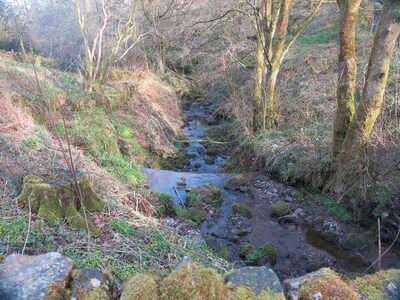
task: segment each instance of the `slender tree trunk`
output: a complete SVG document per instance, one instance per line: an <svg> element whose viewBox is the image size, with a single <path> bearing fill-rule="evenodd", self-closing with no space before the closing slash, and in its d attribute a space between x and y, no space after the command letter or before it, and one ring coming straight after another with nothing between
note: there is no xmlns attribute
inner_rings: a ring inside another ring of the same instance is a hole
<svg viewBox="0 0 400 300"><path fill-rule="evenodd" d="M268 68L265 85L266 89L266 99L264 123L264 128L272 128L277 123L278 115L276 111L275 104L275 92L277 77L279 73L281 64L276 64Z"/></svg>
<svg viewBox="0 0 400 300"><path fill-rule="evenodd" d="M264 125L263 100L262 88L263 82L264 68L265 68L263 48L262 34L260 31L257 35L257 43L256 58L255 75L253 97L253 125L254 131L258 132L257 131L265 129Z"/></svg>
<svg viewBox="0 0 400 300"><path fill-rule="evenodd" d="M361 102L351 123L345 138L342 149L337 159L337 165L336 178L333 189L339 195L345 194L351 187L364 168L364 151L371 135L372 130L377 118L380 113L389 71L390 62L400 33L400 1L396 0L386 0L382 11L381 18L374 41L369 61ZM358 201L353 200L352 205L354 210L360 215L360 208L363 200L358 198Z"/></svg>
<svg viewBox="0 0 400 300"><path fill-rule="evenodd" d="M354 100L356 84L357 70L357 65L355 49L355 31L358 11L362 0L337 0L340 11L340 47L338 67L339 79L338 77L337 98L337 109L333 129L333 139L332 152L334 156L337 156L340 152L350 123L353 117L355 111Z"/></svg>

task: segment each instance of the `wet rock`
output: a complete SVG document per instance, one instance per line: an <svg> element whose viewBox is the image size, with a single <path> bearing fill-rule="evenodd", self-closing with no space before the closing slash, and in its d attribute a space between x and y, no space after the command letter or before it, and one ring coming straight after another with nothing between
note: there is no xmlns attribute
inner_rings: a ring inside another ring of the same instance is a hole
<svg viewBox="0 0 400 300"><path fill-rule="evenodd" d="M304 210L305 209L299 208L295 210L294 214L296 217L300 217L301 218L305 216L306 214Z"/></svg>
<svg viewBox="0 0 400 300"><path fill-rule="evenodd" d="M333 242L331 243L337 242L339 238L337 233L333 231L323 231L321 234L321 238L326 241L329 242Z"/></svg>
<svg viewBox="0 0 400 300"><path fill-rule="evenodd" d="M204 154L205 154L206 150L204 149L206 148L200 147L197 149L197 153L201 155Z"/></svg>
<svg viewBox="0 0 400 300"><path fill-rule="evenodd" d="M50 294L52 285L61 289L65 288L68 284L74 265L73 261L64 257L59 253L51 252L41 255L35 256L31 256L15 254L6 257L0 267L0 299L5 300L20 300L43 299Z"/></svg>
<svg viewBox="0 0 400 300"><path fill-rule="evenodd" d="M194 165L194 169L195 168L197 169L201 167L201 163L195 163Z"/></svg>
<svg viewBox="0 0 400 300"><path fill-rule="evenodd" d="M391 296L393 300L400 300L400 285L397 285L393 283L389 283L386 288L386 292Z"/></svg>
<svg viewBox="0 0 400 300"><path fill-rule="evenodd" d="M289 214L291 209L289 204L283 201L280 201L276 202L271 205L271 213L270 211L271 216L278 217L278 218Z"/></svg>
<svg viewBox="0 0 400 300"><path fill-rule="evenodd" d="M353 233L351 233L347 235L345 239L341 241L341 245L346 249L352 251L360 251L365 249L367 245L366 244L359 236Z"/></svg>
<svg viewBox="0 0 400 300"><path fill-rule="evenodd" d="M234 271L226 277L226 281L239 286L241 285L248 286L258 295L263 291L272 290L275 292L283 295L283 290L279 280L275 272L266 266L260 267L246 267L240 268Z"/></svg>
<svg viewBox="0 0 400 300"><path fill-rule="evenodd" d="M111 299L111 295L110 282L108 278L104 276L100 270L88 269L81 269L74 275L74 279L72 289L71 300L88 299L108 300Z"/></svg>
<svg viewBox="0 0 400 300"><path fill-rule="evenodd" d="M227 180L224 185L224 188L230 190L240 190L241 187L246 185L247 183L247 179L242 175L239 175L232 177Z"/></svg>
<svg viewBox="0 0 400 300"><path fill-rule="evenodd" d="M211 184L205 184L205 185L197 187L193 187L189 189L189 191L186 196L187 202L189 206L193 207L197 207L202 206L202 204L214 205L220 203L221 199L221 191L215 186Z"/></svg>
<svg viewBox="0 0 400 300"><path fill-rule="evenodd" d="M246 204L240 203L234 203L232 207L232 210L233 214L239 215L249 219L252 218L252 214L250 210L244 205Z"/></svg>
<svg viewBox="0 0 400 300"><path fill-rule="evenodd" d="M215 160L215 158L213 157L206 157L205 159L205 163L209 165L213 164Z"/></svg>
<svg viewBox="0 0 400 300"><path fill-rule="evenodd" d="M178 179L177 184L179 186L186 186L186 182L184 178L183 178L179 180Z"/></svg>
<svg viewBox="0 0 400 300"><path fill-rule="evenodd" d="M278 218L278 223L281 225L289 223L297 224L298 223L297 216L293 214L289 215L286 215Z"/></svg>

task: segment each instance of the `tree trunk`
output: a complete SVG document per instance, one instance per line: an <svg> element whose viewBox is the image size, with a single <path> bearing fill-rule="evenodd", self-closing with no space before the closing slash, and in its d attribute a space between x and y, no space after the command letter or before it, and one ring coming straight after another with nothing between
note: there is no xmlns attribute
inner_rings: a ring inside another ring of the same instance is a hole
<svg viewBox="0 0 400 300"><path fill-rule="evenodd" d="M355 30L358 11L362 0L351 0L347 1L341 0L337 0L340 11L340 47L338 67L339 79L338 77L337 98L337 109L333 129L333 141L332 152L334 156L337 156L340 152L350 123L353 117L355 111L354 100L357 72L357 66L355 48Z"/></svg>
<svg viewBox="0 0 400 300"><path fill-rule="evenodd" d="M333 188L337 195L342 195L347 193L352 187L357 177L361 175L364 168L364 152L372 131L373 127L380 112L388 76L390 63L397 40L400 34L400 2L397 0L386 0L382 11L381 18L374 41L369 61L361 102L351 123L345 138L342 149L337 159L337 164L336 177ZM361 216L360 212L363 199L352 200L352 208Z"/></svg>
<svg viewBox="0 0 400 300"><path fill-rule="evenodd" d="M275 107L275 90L277 78L280 68L281 64L272 65L269 69L267 73L265 87L266 85L266 102L265 109L264 124L264 128L271 128L277 124L278 116Z"/></svg>
<svg viewBox="0 0 400 300"><path fill-rule="evenodd" d="M264 68L265 68L263 48L262 34L260 31L257 35L257 45L255 73L253 97L253 127L255 132L265 129L264 125L263 100L262 88L263 80Z"/></svg>

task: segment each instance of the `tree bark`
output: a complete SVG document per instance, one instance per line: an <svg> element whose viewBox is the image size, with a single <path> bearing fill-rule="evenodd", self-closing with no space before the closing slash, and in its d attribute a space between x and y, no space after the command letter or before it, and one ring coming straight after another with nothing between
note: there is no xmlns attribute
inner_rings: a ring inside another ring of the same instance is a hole
<svg viewBox="0 0 400 300"><path fill-rule="evenodd" d="M337 109L333 129L333 139L332 152L334 156L337 156L340 152L350 123L355 112L354 99L356 85L357 69L357 65L355 49L355 35L357 16L361 2L361 0L337 0L340 11L340 22L339 43L340 49L339 53L338 70L339 74L337 92Z"/></svg>
<svg viewBox="0 0 400 300"><path fill-rule="evenodd" d="M386 0L382 11L381 18L374 41L369 61L361 102L351 123L345 138L342 149L337 159L336 179L333 187L336 195L344 195L350 190L357 179L362 173L365 165L364 161L364 152L377 118L380 113L387 81L390 63L397 40L400 34L400 2L397 0ZM363 200L362 198L351 202L353 209L360 215L360 210Z"/></svg>

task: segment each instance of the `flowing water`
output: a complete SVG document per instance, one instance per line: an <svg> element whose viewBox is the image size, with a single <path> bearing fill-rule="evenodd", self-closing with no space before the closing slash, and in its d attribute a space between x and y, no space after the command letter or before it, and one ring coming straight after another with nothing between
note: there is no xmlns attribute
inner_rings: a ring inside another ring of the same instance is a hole
<svg viewBox="0 0 400 300"><path fill-rule="evenodd" d="M168 193L173 197L176 206L183 206L186 198L186 187L178 186L177 182L184 179L188 187L210 183L221 189L222 204L216 212L201 223L201 231L210 247L217 249L229 249L225 255L228 259L238 264L245 264L237 254L242 243L251 243L256 248L260 247L267 243L273 244L277 250L278 256L276 265L271 266L281 278L298 276L325 266L330 267L341 272L363 272L374 259L378 248L371 242L368 246L368 251L360 253L345 250L339 242L333 243L324 241L321 237L320 231L322 227L314 224L325 224L327 220L335 224L331 217L326 216L319 211L305 210L308 216L280 225L275 218L270 217L270 208L272 203L281 200L289 202L294 209L300 207L292 196L294 189L259 175L250 175L248 188L238 191L224 190L224 182L235 174L223 173L224 159L222 155L215 158L212 164L206 164L207 155L204 146L205 132L209 127L212 117L206 113L204 107L194 103L185 114L186 124L184 131L189 142L184 151L185 155L190 159L190 165L180 172L149 169L142 169L143 174L147 177L151 189ZM243 203L253 215L251 219L232 215L232 205L239 202ZM396 255L388 256L386 261L382 261L383 267L400 267L400 263ZM359 229L342 224L342 228L358 234L363 234Z"/></svg>

